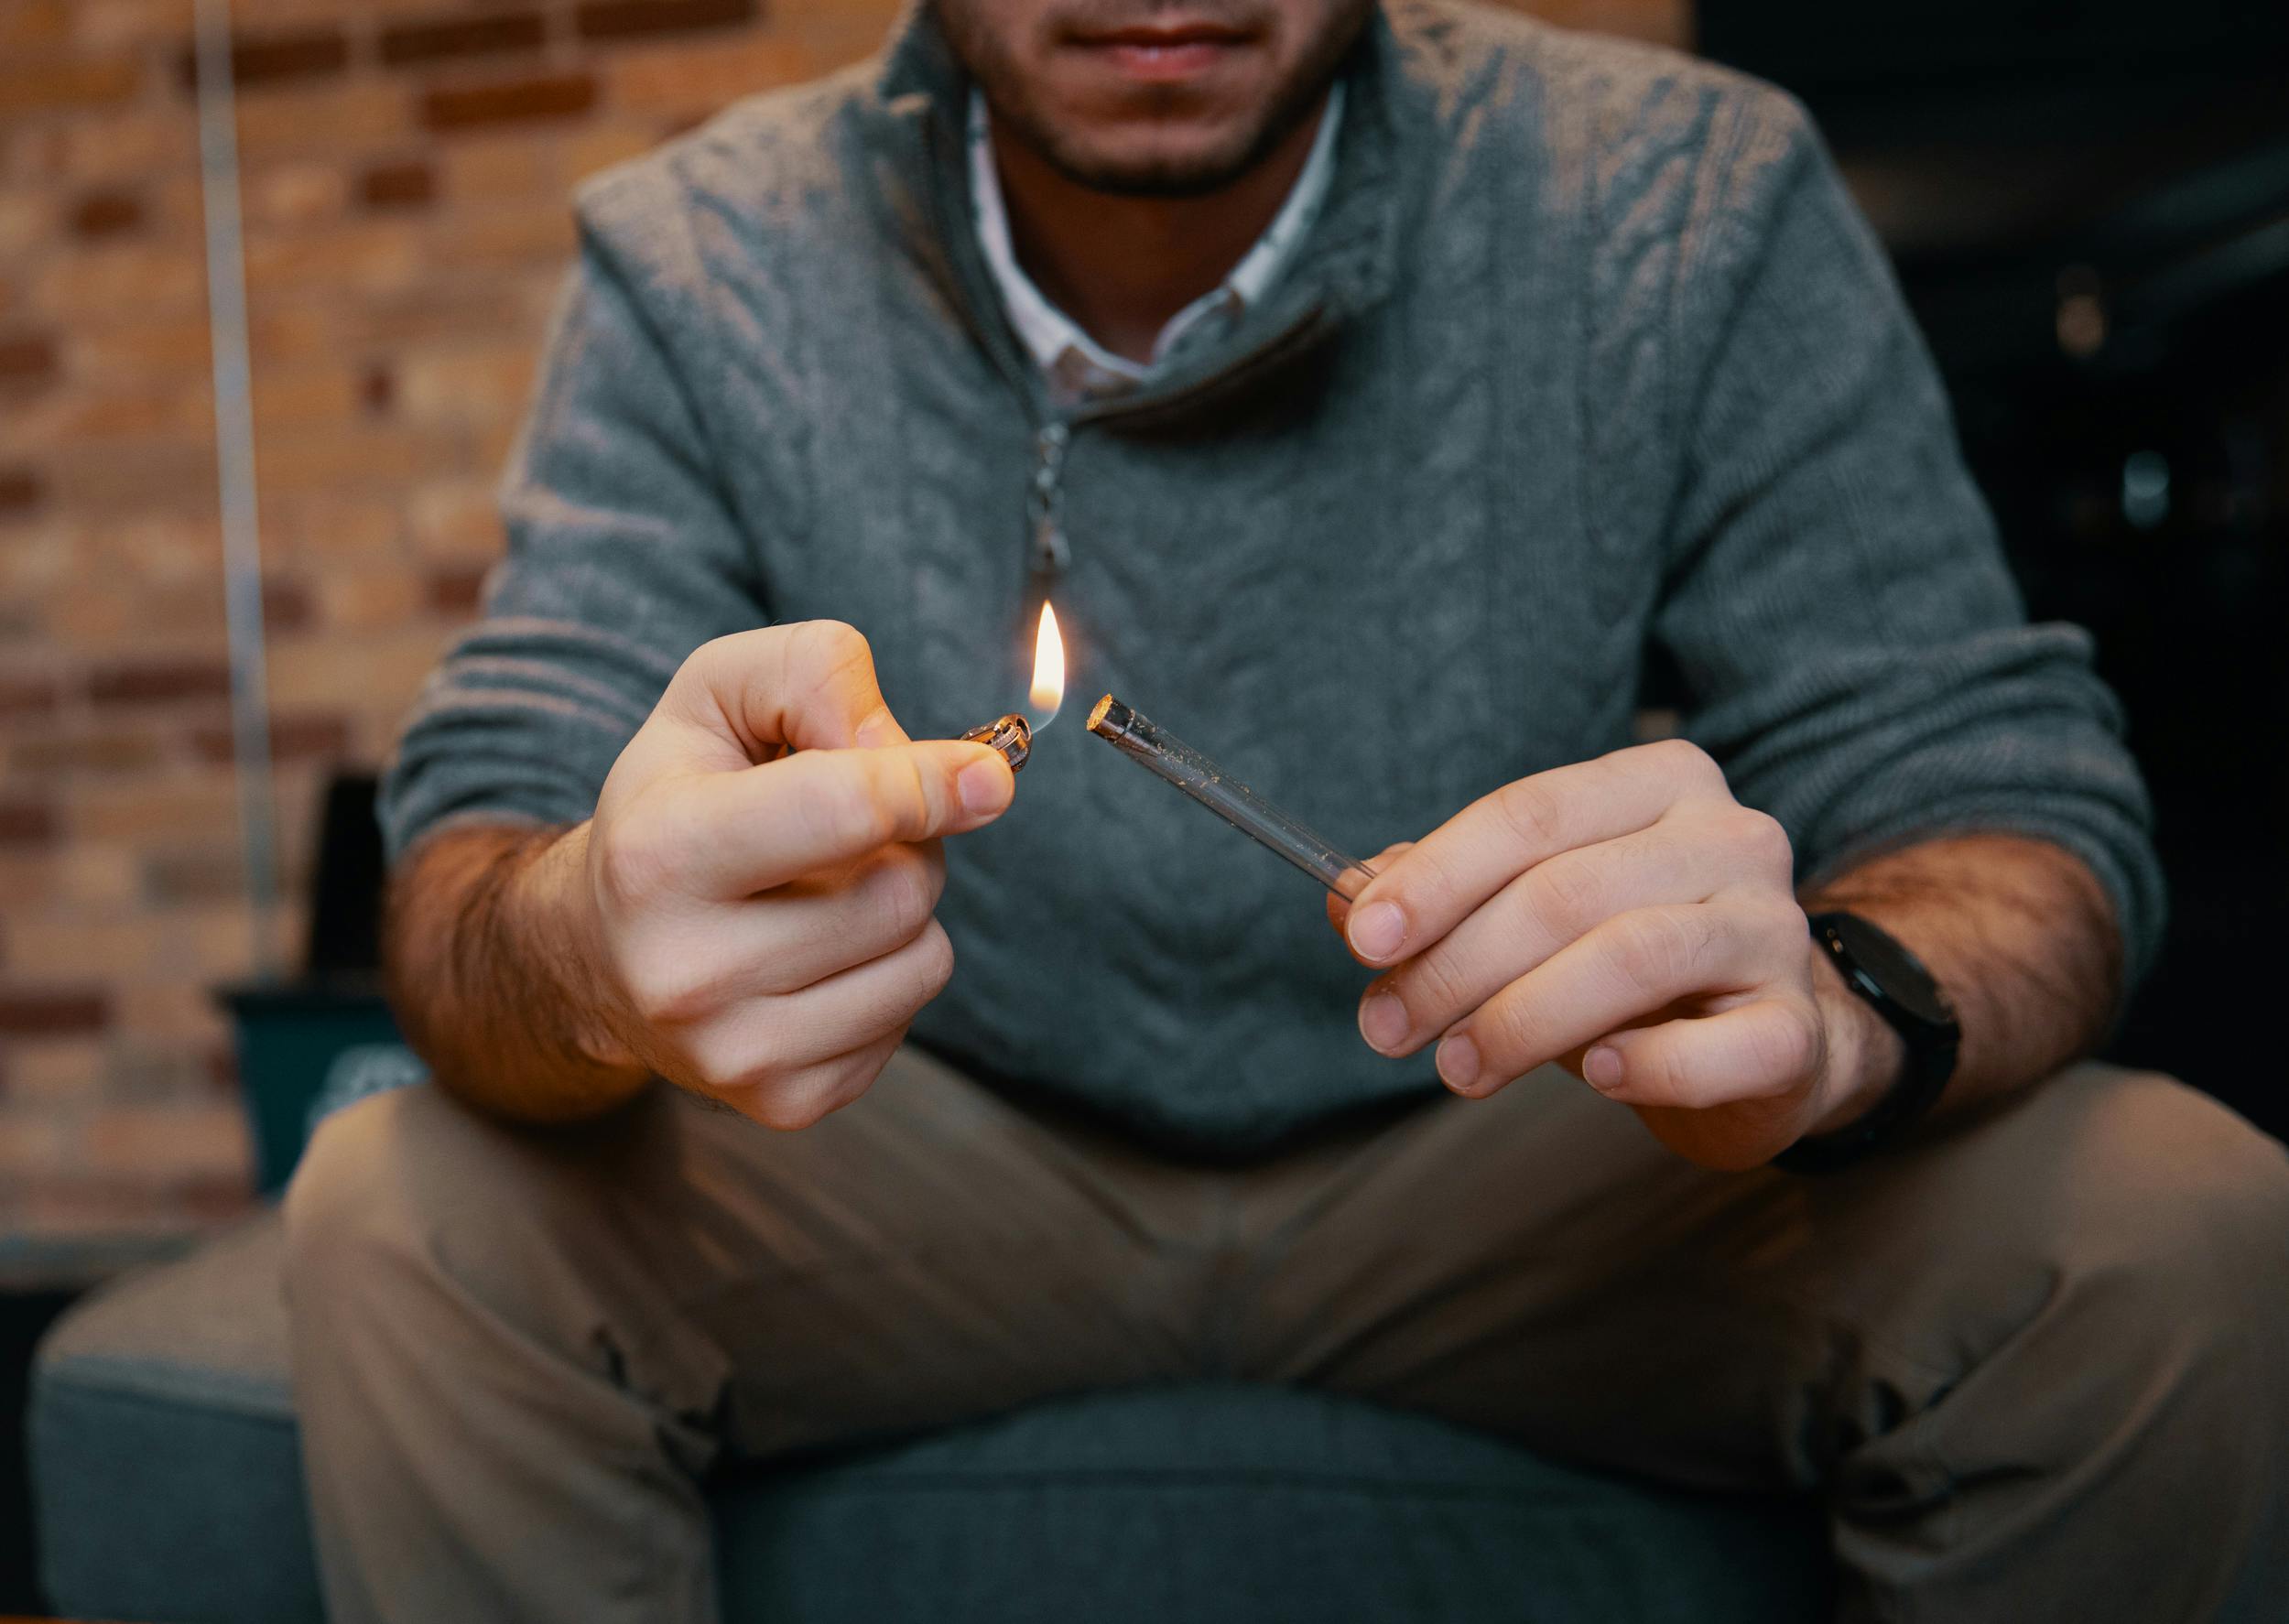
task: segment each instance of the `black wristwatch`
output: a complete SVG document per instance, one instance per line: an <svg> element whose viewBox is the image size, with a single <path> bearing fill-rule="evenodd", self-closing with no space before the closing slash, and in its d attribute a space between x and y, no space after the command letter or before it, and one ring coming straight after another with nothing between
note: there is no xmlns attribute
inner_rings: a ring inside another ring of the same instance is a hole
<svg viewBox="0 0 2289 1624"><path fill-rule="evenodd" d="M1938 1099L1956 1067L1961 1030L1947 995L1913 953L1872 922L1847 911L1813 915L1808 921L1813 937L1859 997L1865 999L1901 1037L1907 1054L1902 1076L1883 1099L1860 1119L1835 1133L1803 1139L1774 1159L1774 1165L1794 1173L1826 1173L1888 1147L1905 1136Z"/></svg>

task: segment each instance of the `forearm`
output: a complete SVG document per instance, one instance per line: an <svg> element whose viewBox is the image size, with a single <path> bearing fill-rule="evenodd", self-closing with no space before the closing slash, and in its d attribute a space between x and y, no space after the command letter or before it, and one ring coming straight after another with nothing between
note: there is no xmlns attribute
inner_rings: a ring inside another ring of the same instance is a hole
<svg viewBox="0 0 2289 1624"><path fill-rule="evenodd" d="M588 931L575 904L588 825L564 829L483 825L447 829L417 848L391 882L383 950L391 1000L406 1035L441 1085L480 1110L513 1120L556 1122L594 1115L623 1102L645 1086L647 1071L622 1059L602 1024L603 993Z"/></svg>
<svg viewBox="0 0 2289 1624"><path fill-rule="evenodd" d="M1927 841L1875 858L1804 892L1806 911L1850 910L1880 925L1917 955L1954 1002L1963 1033L1957 1068L1937 1110L1950 1111L2039 1080L2091 1051L2103 1037L2121 996L2122 945L2111 905L2098 880L2078 858L2047 842L2005 835L1972 835ZM1832 1032L1850 1053L1839 1056L1852 1081L1818 1131L1833 1131L1867 1110L1899 1076L1900 1042L1820 956L1817 991Z"/></svg>

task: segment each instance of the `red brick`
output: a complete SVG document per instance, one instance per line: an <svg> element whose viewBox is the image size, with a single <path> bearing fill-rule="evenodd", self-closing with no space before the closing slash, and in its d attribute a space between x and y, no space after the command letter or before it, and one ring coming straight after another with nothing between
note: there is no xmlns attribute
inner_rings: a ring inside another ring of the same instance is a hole
<svg viewBox="0 0 2289 1624"><path fill-rule="evenodd" d="M359 182L359 198L365 207L374 210L417 208L433 203L438 192L434 170L427 162L403 162L379 166L364 172Z"/></svg>
<svg viewBox="0 0 2289 1624"><path fill-rule="evenodd" d="M186 238L162 243L132 241L110 245L101 254L49 255L33 284L33 297L59 324L88 331L126 318L146 319L203 312L205 306L204 260L196 241Z"/></svg>
<svg viewBox="0 0 2289 1624"><path fill-rule="evenodd" d="M340 760L349 752L350 727L347 718L338 713L273 714L270 724L270 752L275 763ZM229 728L219 724L196 728L191 734L192 748L203 762L217 764L229 763L233 758L233 741Z"/></svg>
<svg viewBox="0 0 2289 1624"><path fill-rule="evenodd" d="M0 674L0 719L47 714L54 709L58 698L57 686L53 678L43 674L27 673Z"/></svg>
<svg viewBox="0 0 2289 1624"><path fill-rule="evenodd" d="M211 424L194 110L174 79L191 0L0 0L0 341L47 339L0 387L0 985L26 1034L0 1028L7 1112L55 1130L12 1164L0 1121L0 1229L10 1220L177 1231L244 1206L238 1147L209 1104L233 1105L231 1051L204 989L251 961L251 928L237 882L229 708L218 683L223 650ZM235 14L269 571L263 587L277 696L272 725L289 960L312 875L317 799L330 769L375 752L475 596L502 540L487 492L519 416L567 250L564 186L750 90L814 75L872 49L891 0L828 0L807 13L754 0L614 5L594 0L241 0ZM149 667L206 662L188 694ZM427 92L472 92L423 119ZM1616 7L1665 0L1547 0Z"/></svg>
<svg viewBox="0 0 2289 1624"><path fill-rule="evenodd" d="M25 114L109 105L132 100L140 85L140 64L125 58L18 63L13 60L0 60L0 125Z"/></svg>
<svg viewBox="0 0 2289 1624"><path fill-rule="evenodd" d="M528 11L466 17L439 17L385 27L380 35L379 47L382 62L395 66L467 57L537 49L545 42L546 27L542 16Z"/></svg>
<svg viewBox="0 0 2289 1624"><path fill-rule="evenodd" d="M47 846L54 840L58 827L53 807L43 803L18 801L0 801L0 847Z"/></svg>
<svg viewBox="0 0 2289 1624"><path fill-rule="evenodd" d="M142 200L130 192L105 189L86 195L72 208L69 224L74 235L86 240L102 240L136 232L146 223L146 211Z"/></svg>
<svg viewBox="0 0 2289 1624"><path fill-rule="evenodd" d="M585 72L529 77L475 85L430 89L422 98L422 119L429 128L442 132L577 117L592 110L598 97L595 79Z"/></svg>
<svg viewBox="0 0 2289 1624"><path fill-rule="evenodd" d="M30 470L20 468L0 468L0 523L12 516L29 514L42 505L46 493L45 482Z"/></svg>
<svg viewBox="0 0 2289 1624"><path fill-rule="evenodd" d="M231 688L228 664L212 660L168 660L103 666L91 672L88 681L89 697L98 707L173 702L227 697Z"/></svg>
<svg viewBox="0 0 2289 1624"><path fill-rule="evenodd" d="M163 754L157 738L146 731L116 731L76 733L24 740L9 748L8 771L38 776L55 773L122 774L147 772L161 762Z"/></svg>
<svg viewBox="0 0 2289 1624"><path fill-rule="evenodd" d="M425 602L433 612L458 617L473 615L480 607L483 584L488 570L482 568L466 568L437 571L429 576L425 583Z"/></svg>
<svg viewBox="0 0 2289 1624"><path fill-rule="evenodd" d="M17 49L27 47L55 47L68 43L71 31L71 0L12 0L7 7L0 9L0 47Z"/></svg>
<svg viewBox="0 0 2289 1624"><path fill-rule="evenodd" d="M579 33L590 39L626 38L738 26L753 21L760 13L756 0L591 0L580 5L576 13Z"/></svg>
<svg viewBox="0 0 2289 1624"><path fill-rule="evenodd" d="M233 82L239 89L257 89L340 74L350 62L347 37L337 27L304 31L239 35L233 38L231 58ZM197 88L196 53L187 46L179 56L179 77L185 89Z"/></svg>
<svg viewBox="0 0 2289 1624"><path fill-rule="evenodd" d="M182 904L224 902L238 898L244 892L244 866L238 850L229 847L157 851L146 854L142 866L144 893L147 902L156 908Z"/></svg>
<svg viewBox="0 0 2289 1624"><path fill-rule="evenodd" d="M43 384L53 380L60 369L57 350L52 339L40 333L0 337L0 387Z"/></svg>
<svg viewBox="0 0 2289 1624"><path fill-rule="evenodd" d="M176 1098L108 1106L87 1122L82 1148L92 1170L123 1175L146 1186L154 1184L175 1192L192 1183L210 1186L242 1175L246 1155L244 1115L231 1103L209 1095L188 1101Z"/></svg>
<svg viewBox="0 0 2289 1624"><path fill-rule="evenodd" d="M39 990L20 988L0 989L0 1036L25 1038L48 1037L98 1032L108 1026L111 1013L108 994L101 989Z"/></svg>
<svg viewBox="0 0 2289 1624"><path fill-rule="evenodd" d="M271 633L290 633L307 629L315 620L315 608L312 596L306 583L298 580L272 577L264 580L261 591L265 629Z"/></svg>
<svg viewBox="0 0 2289 1624"><path fill-rule="evenodd" d="M376 363L366 369L359 383L359 401L370 417L386 416L394 408L396 394L396 373L385 364Z"/></svg>
<svg viewBox="0 0 2289 1624"><path fill-rule="evenodd" d="M610 65L609 103L621 117L642 117L663 125L713 112L739 98L768 87L796 82L817 74L820 57L800 38L758 29L700 43L624 54Z"/></svg>

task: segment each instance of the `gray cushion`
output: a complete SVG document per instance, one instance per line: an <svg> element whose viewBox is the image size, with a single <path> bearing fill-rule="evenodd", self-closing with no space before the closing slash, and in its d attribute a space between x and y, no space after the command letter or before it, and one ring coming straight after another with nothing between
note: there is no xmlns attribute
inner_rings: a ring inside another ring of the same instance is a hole
<svg viewBox="0 0 2289 1624"><path fill-rule="evenodd" d="M1679 1495L1570 1470L1437 1422L1318 1395L1258 1388L1186 1386L1092 1395L862 1454L740 1476L715 1494L729 1619L821 1620L1474 1619L1783 1623L1823 1615L1828 1565L1810 1507ZM287 1380L277 1219L266 1216L180 1261L125 1280L69 1314L43 1345L35 1379L29 1435L45 1578L55 1605L74 1614L198 1624L317 1624L320 1619Z"/></svg>
<svg viewBox="0 0 2289 1624"><path fill-rule="evenodd" d="M317 1624L321 1619L287 1374L286 1313L279 1284L280 1226L273 1214L229 1232L182 1261L132 1274L73 1308L49 1332L37 1355L27 1426L43 1580L51 1604L73 1616L199 1624Z"/></svg>

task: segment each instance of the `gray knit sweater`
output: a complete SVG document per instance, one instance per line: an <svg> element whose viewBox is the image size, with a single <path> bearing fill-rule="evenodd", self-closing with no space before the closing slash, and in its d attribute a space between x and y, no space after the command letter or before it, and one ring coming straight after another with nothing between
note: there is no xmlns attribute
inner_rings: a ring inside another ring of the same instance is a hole
<svg viewBox="0 0 2289 1624"><path fill-rule="evenodd" d="M1943 829L2020 830L2079 853L2113 893L2134 967L2149 957L2163 907L2141 784L2078 630L2025 624L1986 512L1958 459L1942 392L1881 257L1796 105L1766 87L1669 53L1561 32L1506 13L1390 0L1349 69L1350 100L1327 207L1282 281L1231 330L1183 348L1144 393L1074 415L1059 475L1070 561L1050 588L1072 648L1072 685L998 826L949 843L943 918L959 963L915 1038L1003 1085L1079 1105L1162 1143L1234 1154L1264 1150L1334 1113L1432 1089L1429 1062L1376 1057L1353 1025L1361 983L1307 882L1084 733L1081 713L1111 689L1355 851L1420 834L1503 781L1627 745L1650 653L1663 649L1685 678L1687 731L1723 763L1736 795L1784 822L1807 875ZM780 619L845 619L872 639L885 695L914 735L949 735L1019 705L1029 637L1027 490L1052 408L1006 323L968 226L960 72L927 15L913 14L874 63L756 100L581 192L582 252L503 502L511 542L478 625L456 644L411 716L382 798L393 850L453 818L578 820L678 663L702 640Z"/></svg>

